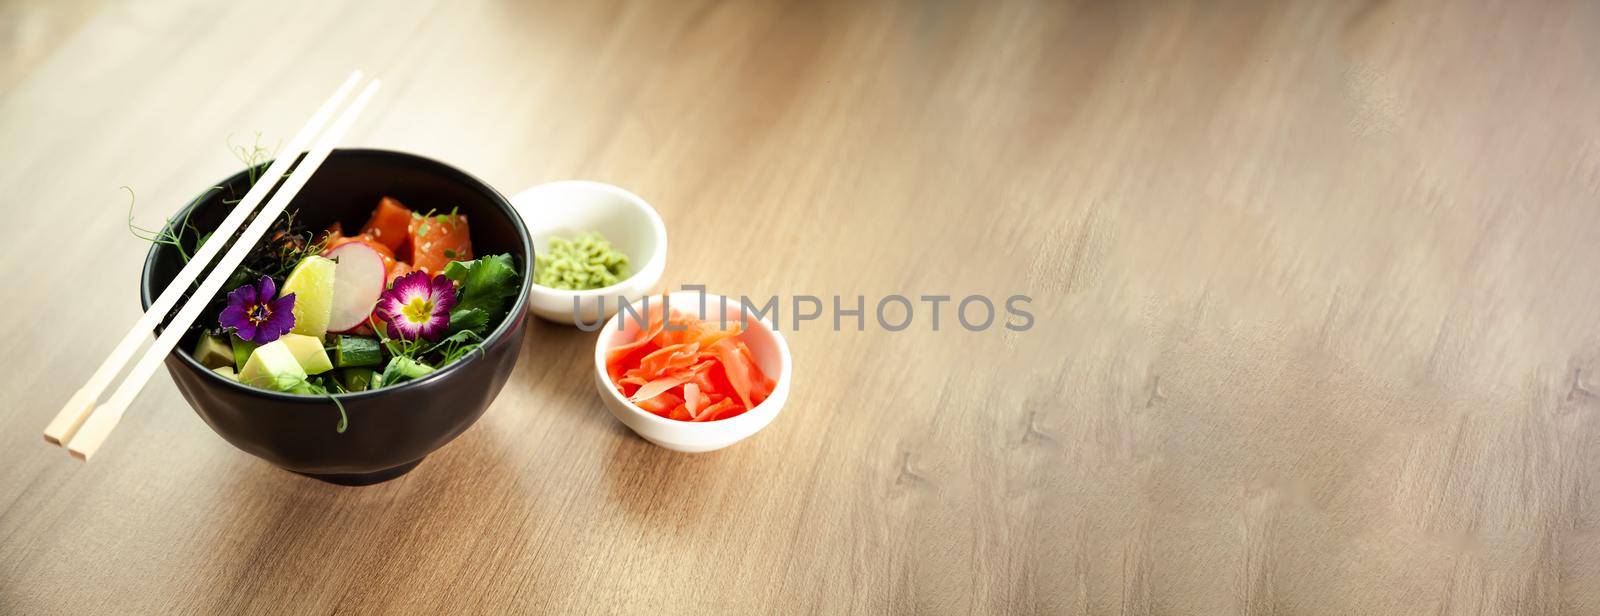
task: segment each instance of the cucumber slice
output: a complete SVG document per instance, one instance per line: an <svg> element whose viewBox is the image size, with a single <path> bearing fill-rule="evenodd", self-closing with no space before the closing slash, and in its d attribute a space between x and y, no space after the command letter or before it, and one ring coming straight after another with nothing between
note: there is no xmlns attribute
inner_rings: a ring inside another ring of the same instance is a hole
<svg viewBox="0 0 1600 616"><path fill-rule="evenodd" d="M424 376L434 371L433 367L427 365L409 358L396 356L390 360L380 378L385 386L389 386Z"/></svg>
<svg viewBox="0 0 1600 616"><path fill-rule="evenodd" d="M341 370L343 383L346 389L351 392L364 391L375 388L376 373L373 369L365 367L354 367Z"/></svg>
<svg viewBox="0 0 1600 616"><path fill-rule="evenodd" d="M341 335L335 340L333 352L333 362L335 366L343 368L366 366L378 366L382 361L380 347L377 339L354 336L345 336Z"/></svg>

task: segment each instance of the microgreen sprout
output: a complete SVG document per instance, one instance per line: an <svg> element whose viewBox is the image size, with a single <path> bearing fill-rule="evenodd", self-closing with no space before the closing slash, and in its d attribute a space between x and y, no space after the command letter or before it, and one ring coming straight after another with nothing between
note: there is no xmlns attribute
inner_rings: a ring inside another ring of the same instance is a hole
<svg viewBox="0 0 1600 616"><path fill-rule="evenodd" d="M130 231L136 238L155 244L171 246L177 251L186 264L192 256L185 246L183 239L185 233L198 236L197 230L188 220L193 207L186 207L182 220L168 219L158 231L142 227L134 223L134 210L136 202L136 194L130 186L121 186L129 194L129 202L127 218L127 225ZM194 199L198 201L217 187L213 187Z"/></svg>

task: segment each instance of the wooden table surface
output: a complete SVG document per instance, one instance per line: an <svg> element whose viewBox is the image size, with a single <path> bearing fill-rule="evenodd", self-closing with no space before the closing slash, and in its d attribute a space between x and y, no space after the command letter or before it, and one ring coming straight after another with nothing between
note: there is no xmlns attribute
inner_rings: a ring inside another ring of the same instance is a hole
<svg viewBox="0 0 1600 616"><path fill-rule="evenodd" d="M1593 2L991 2L329 3L33 2L0 5L0 203L11 220L1 246L0 613L267 613L612 612L623 613L1600 614L1600 46L1600 6ZM457 164L509 194L544 181L579 177L621 184L656 204L673 235L666 279L732 294L833 297L1031 295L1034 328L965 332L946 308L936 333L924 302L909 331L833 331L828 315L787 334L797 366L792 398L775 423L751 440L715 454L674 454L636 438L605 412L590 383L592 335L537 322L526 335L514 376L480 422L409 475L371 488L339 488L277 470L217 438L159 374L96 459L84 465L40 441L39 431L137 315L136 286L145 246L126 231L127 185L136 191L135 221L151 226L237 166L224 143L284 140L352 67L380 75L387 85L346 142L416 152Z"/></svg>

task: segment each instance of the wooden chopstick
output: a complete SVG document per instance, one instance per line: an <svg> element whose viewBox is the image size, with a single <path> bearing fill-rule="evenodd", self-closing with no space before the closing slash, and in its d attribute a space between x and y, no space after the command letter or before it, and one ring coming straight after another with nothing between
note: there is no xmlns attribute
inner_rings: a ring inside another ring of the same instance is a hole
<svg viewBox="0 0 1600 616"><path fill-rule="evenodd" d="M331 152L359 115L382 82L374 79L357 97L315 144L277 190L270 201L245 229L154 343L146 352L106 403L93 411L77 433L66 443L69 453L82 460L90 458L107 438L134 399L223 285ZM295 153L286 153L291 159Z"/></svg>
<svg viewBox="0 0 1600 616"><path fill-rule="evenodd" d="M320 132L362 76L361 71L354 71L314 113L303 128L289 141L284 151L291 154L276 159L211 235L219 240L203 244L127 333L84 385L79 388L44 430L44 439L51 444L60 445L70 440L93 410L95 403L125 366L160 320L169 313L185 290L189 288L233 235L293 164L296 157Z"/></svg>

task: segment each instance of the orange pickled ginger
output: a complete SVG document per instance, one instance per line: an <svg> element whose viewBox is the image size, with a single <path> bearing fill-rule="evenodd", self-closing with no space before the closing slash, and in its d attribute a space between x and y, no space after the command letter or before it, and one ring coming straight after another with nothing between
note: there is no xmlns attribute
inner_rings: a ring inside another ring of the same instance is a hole
<svg viewBox="0 0 1600 616"><path fill-rule="evenodd" d="M647 312L648 326L636 332L634 337L609 349L606 358L607 373L616 389L632 403L651 413L671 419L696 422L711 421L737 416L762 403L773 391L775 384L760 368L747 345L737 337L741 330L739 323L720 330L715 322L703 321L675 310L666 314L662 304L653 302Z"/></svg>

